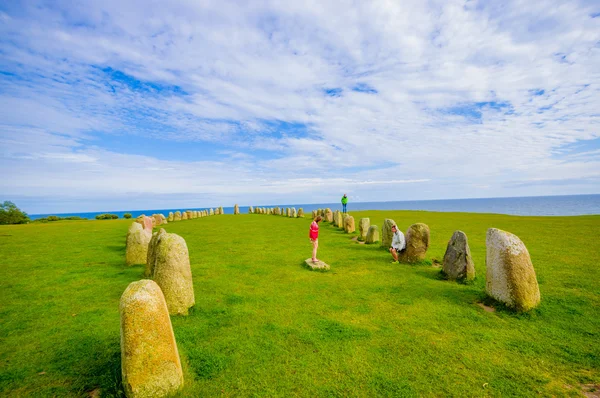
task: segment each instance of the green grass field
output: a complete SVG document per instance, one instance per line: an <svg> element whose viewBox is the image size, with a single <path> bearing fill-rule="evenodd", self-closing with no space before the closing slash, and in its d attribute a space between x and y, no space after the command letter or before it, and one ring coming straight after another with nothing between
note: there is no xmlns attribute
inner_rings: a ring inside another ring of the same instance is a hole
<svg viewBox="0 0 600 398"><path fill-rule="evenodd" d="M186 377L182 396L291 396L314 397L393 396L579 396L600 386L600 216L562 217L517 217L501 215L396 211L352 212L356 220L367 215L380 228L384 218L393 218L404 232L413 222L426 222L432 231L428 260L441 260L454 229L467 233L477 273L476 282L466 285L440 280L440 268L428 265L393 265L389 254L377 245L359 245L348 235L326 223L321 225L319 258L332 265L329 273L310 272L301 263L312 254L308 234L310 220L268 215L223 215L167 224L165 230L182 235L188 244L197 303L188 317L171 317ZM102 396L123 396L120 383L119 298L129 283L142 278L144 266L125 267L125 236L131 220L72 221L0 227L0 396L86 396L100 392ZM476 304L485 300L485 235L488 227L502 228L519 236L529 250L538 278L542 299L540 307L525 315L500 309L489 313Z"/></svg>

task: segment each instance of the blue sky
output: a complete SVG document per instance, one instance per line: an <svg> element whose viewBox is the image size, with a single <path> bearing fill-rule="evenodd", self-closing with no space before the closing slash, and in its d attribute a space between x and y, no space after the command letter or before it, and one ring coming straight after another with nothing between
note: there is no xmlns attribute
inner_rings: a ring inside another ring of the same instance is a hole
<svg viewBox="0 0 600 398"><path fill-rule="evenodd" d="M140 1L57 1L0 1L0 173L0 200L12 200L29 213L40 213L130 209L333 202L346 192L352 201L378 201L600 193L600 7L596 1L536 2L443 1L299 2L174 1L151 3Z"/></svg>

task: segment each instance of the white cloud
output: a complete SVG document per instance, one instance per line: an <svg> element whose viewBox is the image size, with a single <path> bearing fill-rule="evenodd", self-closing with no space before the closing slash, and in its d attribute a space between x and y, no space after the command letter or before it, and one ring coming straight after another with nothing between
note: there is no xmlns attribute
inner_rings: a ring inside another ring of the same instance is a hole
<svg viewBox="0 0 600 398"><path fill-rule="evenodd" d="M0 185L5 195L69 195L90 198L116 192L144 195L208 193L210 200L234 200L238 197L308 202L336 196L343 189L367 200L392 200L406 197L403 181L416 181L408 199L599 192L600 187L586 182L597 177L598 159L594 152L561 156L558 149L567 144L600 137L600 18L590 18L593 3L521 2L399 2L382 0L364 3L316 1L299 3L264 1L245 3L215 1L158 3L110 1L77 4L63 2L42 6L33 2L7 8L0 16L1 69L0 110L1 171L16 176ZM210 148L221 153L222 161L205 161L199 149L198 160L178 161L175 153L167 160L155 155L138 156L126 146L108 147L96 138L99 133L128 137L132 143L149 138ZM101 68L110 68L151 84L139 90L122 80L112 80ZM265 122L278 121L307 125L302 133L281 131ZM515 182L549 181L547 186L516 187ZM376 93L351 91L359 83L375 89ZM339 97L325 96L324 89L341 88ZM507 104L503 110L475 103ZM556 180L573 181L572 185L549 183Z"/></svg>

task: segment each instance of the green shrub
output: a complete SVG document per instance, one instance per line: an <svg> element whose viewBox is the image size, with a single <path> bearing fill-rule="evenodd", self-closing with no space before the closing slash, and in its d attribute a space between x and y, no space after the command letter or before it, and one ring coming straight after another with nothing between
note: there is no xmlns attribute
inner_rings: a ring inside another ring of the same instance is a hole
<svg viewBox="0 0 600 398"><path fill-rule="evenodd" d="M126 219L128 219L132 218L132 217L131 213L126 213L122 216Z"/></svg>
<svg viewBox="0 0 600 398"><path fill-rule="evenodd" d="M61 218L57 216L53 215L47 217L47 221L59 221Z"/></svg>
<svg viewBox="0 0 600 398"><path fill-rule="evenodd" d="M114 214L105 213L97 215L94 217L98 220L117 219L118 219L118 215Z"/></svg>
<svg viewBox="0 0 600 398"><path fill-rule="evenodd" d="M27 214L19 209L14 203L9 201L4 201L0 206L0 225L13 224L23 224L29 222L30 220Z"/></svg>

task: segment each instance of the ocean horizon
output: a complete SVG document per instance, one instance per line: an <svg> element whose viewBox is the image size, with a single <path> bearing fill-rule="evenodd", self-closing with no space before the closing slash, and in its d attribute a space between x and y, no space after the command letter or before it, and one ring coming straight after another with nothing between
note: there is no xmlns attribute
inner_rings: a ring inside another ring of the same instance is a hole
<svg viewBox="0 0 600 398"><path fill-rule="evenodd" d="M600 214L600 194L588 194L584 195L544 196L458 199L370 202L348 202L348 212L368 210L414 210L444 212L489 213L524 216L562 216L593 215ZM61 217L75 216L90 219L94 219L96 215L106 213L115 214L122 218L125 213L131 213L133 218L143 214L149 215L162 212L166 217L169 212L188 210L206 210L212 207L187 207L184 208L129 210L35 214L30 214L29 217L33 220L53 215ZM255 207L290 207L303 208L305 212L309 213L316 209L329 207L333 210L341 209L341 202L333 203L296 204L261 204L251 205ZM233 214L233 206L223 208L225 214ZM249 206L240 206L240 213L247 213ZM213 209L220 206L212 206Z"/></svg>

